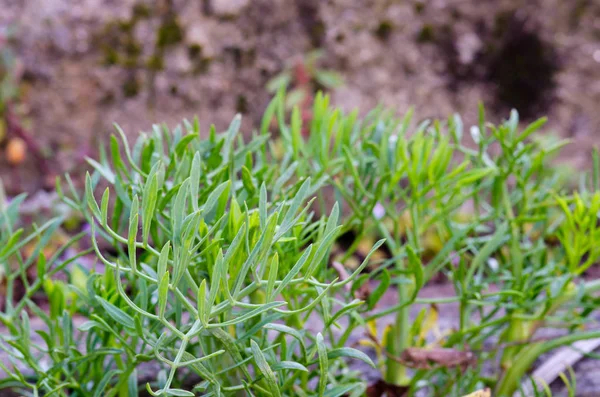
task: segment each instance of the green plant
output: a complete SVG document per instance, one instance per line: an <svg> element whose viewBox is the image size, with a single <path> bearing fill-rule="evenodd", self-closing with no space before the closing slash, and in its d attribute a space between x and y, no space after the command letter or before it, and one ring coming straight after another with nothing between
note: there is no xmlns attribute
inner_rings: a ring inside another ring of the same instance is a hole
<svg viewBox="0 0 600 397"><path fill-rule="evenodd" d="M400 120L387 110L377 108L362 119L330 107L328 96L316 95L309 121L302 118L299 106L289 112L281 90L266 110L259 131L246 139L239 134L239 116L223 134L213 128L201 139L197 120L170 131L157 125L130 147L121 129L98 160L89 159L94 174L87 176L83 195L67 176L68 195L57 185L60 197L92 225L92 247L105 272L86 272L54 257L46 260L35 253L42 280L27 285L25 297L10 305L0 319L10 330L10 336L0 336L0 344L15 362L29 366L29 374L4 365L8 378L0 385L27 389L33 394L130 396L146 391L152 395L282 395L359 396L368 390L357 363L373 364L368 355L350 347L367 330L380 354L377 362L385 384L412 395L421 390L431 395L460 395L489 386L497 396L512 396L540 354L582 339L600 337L600 332L586 327L595 308L600 284L580 277L600 256L593 244L600 202L600 162L596 153L592 175L584 178L577 192L570 191L548 161L565 143L530 139L544 123L542 119L520 130L516 111L498 127L485 122L483 109L467 143L460 117L411 126L411 110ZM381 237L355 269L327 266L334 244L347 235L354 236L338 260L343 266L366 238ZM21 232L15 231L18 203L15 199L4 213L10 227L2 228L0 259L19 258ZM455 296L421 299L419 291L440 271L454 286ZM452 303L458 306L458 327L432 339L438 308ZM433 344L469 361L437 359L432 353L422 362L407 360L407 353L429 349ZM24 307L42 318L48 330L31 350L30 325ZM536 338L540 327L568 327L569 335L553 339ZM46 315L30 298L42 289L49 296L50 314ZM60 219L32 231L42 248L46 234L60 225ZM391 289L398 289L398 303L381 307L382 297ZM36 259L20 259L15 279L21 277ZM392 327L377 333L381 317L394 316ZM412 322L408 313L415 304L428 304ZM62 283L50 277L64 268L70 283ZM268 137L273 119L277 121L279 140ZM371 285L371 292L357 298L359 290ZM49 369L38 365L49 359ZM376 251L381 259L370 260ZM110 255L101 245L112 247Z"/></svg>
<svg viewBox="0 0 600 397"><path fill-rule="evenodd" d="M76 291L89 320L78 328L86 333L87 351L111 350L102 363L111 370L85 383L86 389L75 390L79 394L98 393L101 387L104 395L126 395L137 387L137 367L153 359L160 367L159 377L146 384L151 395L194 395L191 390L208 395L244 393L302 394L316 378L320 395L333 396L364 389L364 384L352 380L351 373L340 372L340 357L357 358L372 364L367 355L348 347L335 347L337 337L333 330L341 318L352 313L360 301L340 310L334 294L354 278L328 283L319 282L327 276L326 255L339 230L337 206L329 218L314 219L306 198L320 186L305 178L282 186L283 178L272 165L265 163L264 136L258 136L245 145L236 136L240 123L238 116L225 134L217 134L212 130L208 139L200 141L196 125L186 124L187 134L178 129L173 135L157 127L151 136L141 136L131 152L124 140L125 158L121 157L116 138L111 139L112 167L102 155L101 163L90 160L97 173L87 178L85 195L81 198L75 190L63 197L69 205L87 214L92 225L92 240L97 256L106 267L105 275L90 274L85 290ZM109 187L105 190L99 206L94 197L94 189L101 175L117 195L111 203ZM100 237L110 242L120 253L116 258L106 258L97 246ZM308 320L314 321L315 316L322 318L322 325L311 329L315 333L304 331ZM190 377L196 376L197 385L183 384Z"/></svg>
<svg viewBox="0 0 600 397"><path fill-rule="evenodd" d="M8 387L24 387L34 391L43 390L48 392L68 387L76 388L85 378L84 360L89 362L102 353L81 350L81 338L73 335L73 316L76 312L77 302L70 285L52 279L92 250L81 250L64 259L65 254L85 233L73 236L68 242L52 252L46 252L47 246L62 222L62 218L54 218L39 226L34 224L28 233L20 222L19 207L25 198L24 194L8 200L0 183L0 271L0 290L2 299L0 303L0 322L7 330L0 335L0 349L9 359L0 361L0 370L4 372L5 378L0 380L0 389ZM47 295L49 307L48 313L37 303L40 293ZM30 314L41 320L41 325L31 325ZM74 284L76 269L67 273ZM23 250L28 247L29 254L25 257ZM33 268L35 279L30 277ZM37 377L31 378L33 372Z"/></svg>
<svg viewBox="0 0 600 397"><path fill-rule="evenodd" d="M400 121L384 109L377 109L359 121L355 112L347 116L329 106L328 97L316 96L308 137L304 138L298 108L291 113L289 127L282 116L282 105L276 110L285 147L290 148L287 155L297 162L296 174L326 179L335 189L337 201L343 204L344 232L353 231L356 238L341 261L353 254L363 237L373 233L386 238L385 243L391 255L369 275L380 282L367 301L366 309L373 309L385 290L394 284L400 293L398 305L365 314L367 322L394 312L396 319L387 337L387 353L398 358L407 347L424 347L427 322L413 324L408 317L410 306L418 301L439 305L458 302L460 316L459 329L436 343L454 349L470 348L480 352L479 364L456 379L456 370L443 366L409 375L407 368L392 358L386 358L384 379L388 382L416 389L425 385L441 394L464 392L486 385L496 387L496 395L512 395L522 377L541 353L576 340L597 337L597 331L574 331L583 325L597 301L592 296L600 286L597 281L586 282L578 277L599 258L593 242L598 220L598 162L596 153L592 177L584 179L579 192L572 195L560 185L559 175L549 163L549 158L568 142L537 142L529 139L546 121L542 118L520 131L517 112L497 127L486 122L481 108L479 125L471 128L471 137L476 147L464 143L462 122L456 114L445 123L425 121L409 134L411 110ZM418 300L419 289L439 271L444 271L455 286L456 296L452 298ZM567 337L546 341L532 341L538 329L554 323L569 327L574 332ZM483 362L496 356L499 351L502 355L500 366L495 369L499 382L481 376ZM499 335L498 349L485 351L483 343L492 335ZM432 234L439 244L432 253L429 243ZM324 203L323 190L316 193ZM363 275L355 285L367 279Z"/></svg>

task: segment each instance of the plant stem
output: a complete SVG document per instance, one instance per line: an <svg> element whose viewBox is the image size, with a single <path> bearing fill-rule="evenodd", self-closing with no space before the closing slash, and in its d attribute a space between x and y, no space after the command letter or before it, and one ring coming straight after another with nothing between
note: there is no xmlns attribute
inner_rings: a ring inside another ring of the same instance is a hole
<svg viewBox="0 0 600 397"><path fill-rule="evenodd" d="M387 338L385 349L393 356L397 357L401 355L404 349L409 348L409 332L410 326L409 311L410 305L405 305L411 295L407 285L400 284L397 286L398 292L398 307L395 321ZM406 368L401 364L389 358L386 361L386 372L384 378L387 383L398 385L408 384L409 380L406 372ZM394 257L400 257L400 250L382 222L378 220L376 224L380 233L386 237L386 243ZM399 268L404 268L404 264L400 258L396 263Z"/></svg>
<svg viewBox="0 0 600 397"><path fill-rule="evenodd" d="M392 356L399 357L406 348L410 347L409 334L410 325L409 312L410 306L404 306L397 312L395 323L392 328L388 337L386 348ZM387 361L385 378L386 382L397 385L405 385L409 383L406 367L399 363L388 358ZM399 301L400 305L404 303L409 299L409 292L405 285L398 285Z"/></svg>
<svg viewBox="0 0 600 397"><path fill-rule="evenodd" d="M460 317L459 328L461 332L465 330L470 325L469 322L469 306L466 300L465 299L461 299L460 304Z"/></svg>

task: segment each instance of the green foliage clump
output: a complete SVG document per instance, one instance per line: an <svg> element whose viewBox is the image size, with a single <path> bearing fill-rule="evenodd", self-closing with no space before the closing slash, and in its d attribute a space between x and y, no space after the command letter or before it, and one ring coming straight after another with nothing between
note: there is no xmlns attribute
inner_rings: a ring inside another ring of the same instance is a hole
<svg viewBox="0 0 600 397"><path fill-rule="evenodd" d="M42 249L62 221L58 218L34 229L27 238L18 226L18 207L23 197L1 202L0 255L9 292L0 319L9 332L0 336L0 346L13 360L0 366L7 376L0 386L20 389L31 395L109 396L158 395L187 396L281 395L358 396L367 392L367 380L357 368L364 363L380 369L384 383L412 394L422 390L431 395L460 395L489 386L497 396L512 396L539 355L578 340L600 337L600 332L584 329L598 301L594 296L600 284L580 277L600 256L594 244L600 200L600 166L596 156L592 175L583 176L577 193L564 188L549 160L566 142L536 141L530 138L545 122L544 118L520 130L517 112L497 127L486 122L482 109L468 140L458 115L444 121L425 121L412 128L410 111L400 119L384 109L375 109L363 118L330 107L328 97L317 94L308 122L296 106L289 115L282 90L267 108L258 132L241 137L239 115L222 134L213 127L203 138L196 119L172 130L156 125L130 147L121 129L98 160L88 160L95 171L85 179L85 192L79 192L67 176L68 194L56 185L62 200L91 224L91 248L64 260L62 253L86 235L83 231L49 258ZM432 342L459 357L467 348L477 359L469 362L428 360L421 363L405 359L408 349L429 350L438 307L457 304L460 324ZM455 289L455 296L422 299L418 293L433 276L444 272ZM380 238L355 268L343 268L364 239ZM537 330L558 323L572 331L566 336L548 340L536 339ZM103 270L90 271L71 265L92 250ZM334 245L350 234L351 240L335 268L328 266ZM369 331L374 352L354 348L364 333ZM38 315L45 327L34 340L29 314ZM385 306L382 300L389 289L398 289L398 303ZM49 314L40 309L33 296L47 294ZM428 304L413 322L408 316L411 306ZM384 316L393 316L392 326L377 333ZM24 258L21 248L34 241L34 252ZM26 278L31 265L38 270L33 283ZM19 282L26 287L23 295L13 293ZM268 135L276 119L278 137ZM63 271L68 275L68 282L55 279ZM359 294L369 284L370 293Z"/></svg>

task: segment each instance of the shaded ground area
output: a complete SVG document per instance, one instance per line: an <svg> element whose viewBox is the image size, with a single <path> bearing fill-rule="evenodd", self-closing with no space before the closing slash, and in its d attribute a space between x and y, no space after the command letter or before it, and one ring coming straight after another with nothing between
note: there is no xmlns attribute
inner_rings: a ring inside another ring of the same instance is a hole
<svg viewBox="0 0 600 397"><path fill-rule="evenodd" d="M595 106L600 99L600 3L583 0L564 3L557 0L478 2L460 0L423 2L375 1L256 0L152 1L129 0L25 1L1 0L0 24L15 31L11 42L20 61L21 93L17 115L52 165L41 171L31 155L20 167L9 168L0 160L0 173L13 191L38 189L44 184L41 173L78 172L84 156L95 151L111 131L111 123L118 122L132 137L155 122L173 124L197 114L205 129L211 122L223 129L236 111L245 114L244 129L254 128L270 96L264 89L268 80L317 46L324 50L323 66L336 69L344 78L345 84L332 92L334 102L347 109L357 107L364 111L380 103L403 112L413 104L419 118L444 117L458 110L472 123L480 98L486 102L491 120L505 116L510 106L517 106L528 120L549 113L551 122L548 130L576 141L564 154L577 166L586 161L600 118Z"/></svg>

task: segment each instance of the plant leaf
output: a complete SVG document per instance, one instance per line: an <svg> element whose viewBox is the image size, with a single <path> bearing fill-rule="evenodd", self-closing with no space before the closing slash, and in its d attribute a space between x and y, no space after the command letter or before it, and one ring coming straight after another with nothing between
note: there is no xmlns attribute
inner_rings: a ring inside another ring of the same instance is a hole
<svg viewBox="0 0 600 397"><path fill-rule="evenodd" d="M101 305L110 317L118 323L129 329L135 329L134 319L122 310L99 296L96 296L96 299Z"/></svg>
<svg viewBox="0 0 600 397"><path fill-rule="evenodd" d="M268 364L264 355L260 348L254 340L251 340L251 347L252 353L254 357L255 362L259 370L263 375L267 384L268 388L273 396L277 397L281 397L280 389L277 383L277 380L275 374Z"/></svg>

